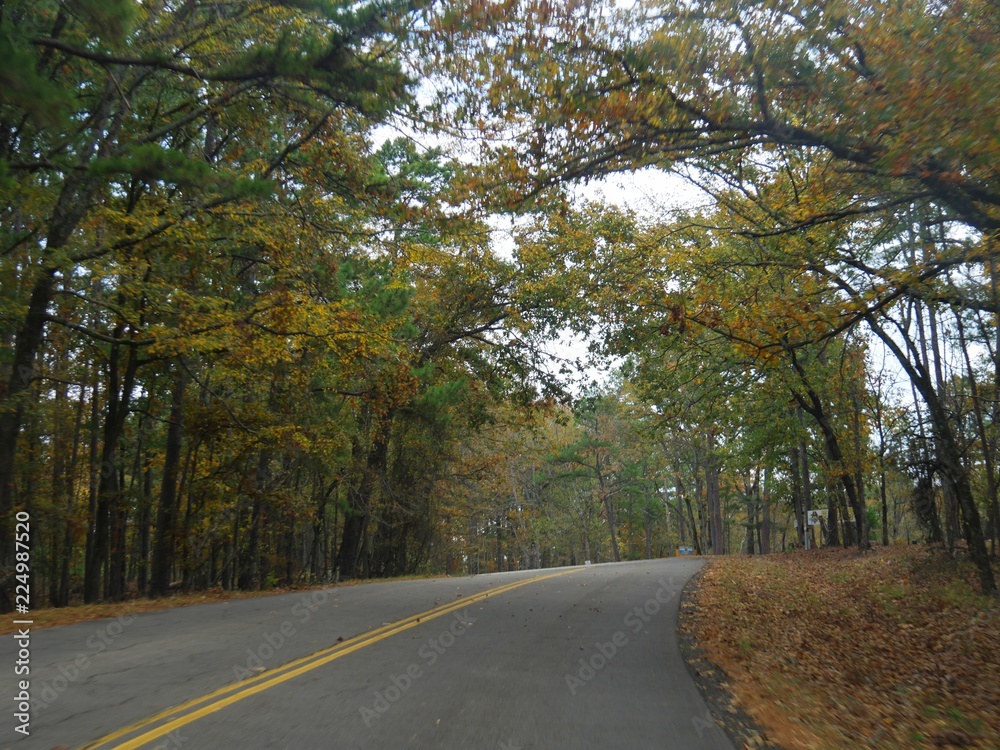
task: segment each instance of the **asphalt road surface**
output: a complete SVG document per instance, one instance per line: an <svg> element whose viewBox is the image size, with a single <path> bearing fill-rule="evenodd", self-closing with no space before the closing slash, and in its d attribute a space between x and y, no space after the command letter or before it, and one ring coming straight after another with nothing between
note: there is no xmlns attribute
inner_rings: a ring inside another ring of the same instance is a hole
<svg viewBox="0 0 1000 750"><path fill-rule="evenodd" d="M700 560L675 559L452 578L367 584L187 607L31 632L30 646L30 736L19 735L11 699L0 727L0 748L105 748L335 750L418 748L441 750L536 750L642 748L681 750L732 750L733 746L713 720L686 670L676 642L675 629L680 589L701 564ZM1 695L17 698L19 688L13 671L19 648L13 635L0 641Z"/></svg>

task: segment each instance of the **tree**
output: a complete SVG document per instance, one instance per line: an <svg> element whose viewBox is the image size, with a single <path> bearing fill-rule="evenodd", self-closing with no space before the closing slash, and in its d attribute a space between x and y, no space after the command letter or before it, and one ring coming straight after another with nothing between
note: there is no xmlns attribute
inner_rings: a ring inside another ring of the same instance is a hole
<svg viewBox="0 0 1000 750"><path fill-rule="evenodd" d="M651 165L693 163L739 184L740 170L780 148L829 162L831 179L852 187L850 204L828 214L820 201L801 222L827 221L930 198L971 227L988 234L1000 228L992 124L997 113L996 82L988 70L997 48L998 13L993 2L929 4L919 2L819 4L786 0L768 5L752 0L685 3L657 0L623 8L597 3L563 5L531 0L513 7L458 3L440 13L436 64L451 74L448 100L461 102L453 113L507 139L493 151L529 192L551 183Z"/></svg>
<svg viewBox="0 0 1000 750"><path fill-rule="evenodd" d="M45 330L56 324L111 345L112 366L94 541L88 563L88 599L95 598L100 566L112 533L121 534L117 511L117 441L140 360L137 347L148 345L134 319L121 319L107 335L92 331L83 320L52 315L55 295L70 293L81 268L142 277L140 257L159 248L170 233L176 242L195 221L249 197L273 194L281 166L347 112L381 119L405 101L409 83L396 58L395 25L413 9L408 4L355 6L316 3L302 10L276 3L141 5L126 2L73 4L6 3L0 19L7 66L0 108L0 154L6 210L2 237L5 265L16 277L4 326L6 384L0 421L0 516L4 525L18 500L15 478L17 441L28 409Z"/></svg>
<svg viewBox="0 0 1000 750"><path fill-rule="evenodd" d="M451 75L443 89L457 121L474 124L483 135L484 162L501 171L502 194L508 203L524 202L563 182L648 166L692 168L688 174L753 225L739 230L756 237L783 237L792 250L792 264L820 277L813 282L836 291L848 309L815 318L817 335L833 335L863 321L901 363L926 405L931 419L942 474L960 509L966 539L979 570L984 593L997 590L983 542L978 511L959 458L959 447L932 374L879 318L903 295L956 267L970 269L989 260L1000 221L995 139L981 115L998 112L997 82L986 72L997 51L999 15L993 2L929 4L917 2L837 5L734 0L722 3L652 2L624 9L588 4L554 7L548 2L522 2L512 14L509 7L470 5L440 15L436 65ZM861 226L880 239L879 222L890 233L910 211L936 213L938 225L959 224L970 234L960 240L946 234L918 260L871 267L852 253L830 253L840 241L821 241L819 256L803 240L815 226L832 225L842 240L858 240ZM855 272L881 282L857 287ZM983 304L979 299L957 298L963 306ZM935 291L949 297L947 285Z"/></svg>

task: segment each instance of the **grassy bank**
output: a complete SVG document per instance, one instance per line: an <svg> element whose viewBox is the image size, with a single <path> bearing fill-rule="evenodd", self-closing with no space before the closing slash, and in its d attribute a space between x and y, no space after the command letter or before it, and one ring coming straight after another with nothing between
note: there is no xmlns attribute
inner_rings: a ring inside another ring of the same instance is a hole
<svg viewBox="0 0 1000 750"><path fill-rule="evenodd" d="M763 728L769 740L786 748L931 748L954 747L1000 748L1000 602L977 595L974 570L968 562L948 559L942 551L917 546L880 548L863 555L854 550L819 550L752 558L738 557L713 559L701 578L691 616L685 621L705 655L723 670L738 704Z"/></svg>

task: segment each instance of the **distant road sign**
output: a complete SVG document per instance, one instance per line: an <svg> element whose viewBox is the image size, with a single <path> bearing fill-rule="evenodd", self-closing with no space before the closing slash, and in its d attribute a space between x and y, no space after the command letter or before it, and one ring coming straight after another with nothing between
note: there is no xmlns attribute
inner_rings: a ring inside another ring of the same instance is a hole
<svg viewBox="0 0 1000 750"><path fill-rule="evenodd" d="M827 521L827 509L808 511L807 520L808 525L815 526L825 525Z"/></svg>

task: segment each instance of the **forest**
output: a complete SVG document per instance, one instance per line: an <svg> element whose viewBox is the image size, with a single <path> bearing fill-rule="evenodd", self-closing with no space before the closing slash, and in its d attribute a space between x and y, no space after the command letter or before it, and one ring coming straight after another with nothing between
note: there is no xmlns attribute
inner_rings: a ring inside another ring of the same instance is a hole
<svg viewBox="0 0 1000 750"><path fill-rule="evenodd" d="M11 610L15 583L30 584L34 606L61 606L207 589L250 590L418 574L465 574L669 556L688 546L697 554L769 554L804 546L871 546L928 542L973 560L982 593L996 594L1000 420L1000 74L1000 7L989 0L564 0L0 0L0 554L0 609ZM652 212L587 197L581 188L615 175L625 183L641 172L679 175L698 200ZM14 532L30 517L30 570ZM568 335L588 343L583 358L560 345Z"/></svg>

